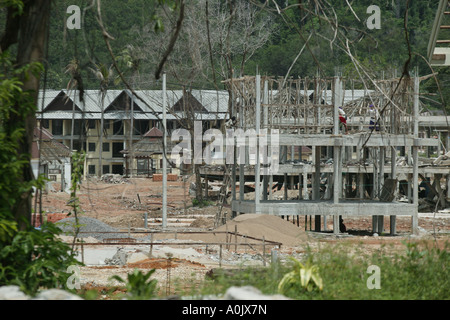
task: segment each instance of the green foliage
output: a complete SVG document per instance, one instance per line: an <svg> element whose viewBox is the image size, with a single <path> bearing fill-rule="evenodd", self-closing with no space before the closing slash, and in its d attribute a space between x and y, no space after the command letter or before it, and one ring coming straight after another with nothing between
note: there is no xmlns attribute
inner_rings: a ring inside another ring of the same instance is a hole
<svg viewBox="0 0 450 320"><path fill-rule="evenodd" d="M70 74L64 74L64 70L71 60L77 59L81 67L80 74L83 80L84 88L95 90L99 88L99 82L96 76L91 72L87 66L92 66L101 62L109 67L113 62L104 42L102 32L97 21L97 5L90 6L91 1L79 0L59 0L53 2L50 26L50 33L47 82L48 88L59 90L65 87L70 80ZM136 40L141 36L145 36L142 30L147 26L151 26L150 32L160 32L169 24L161 18L161 10L178 10L179 0L135 0L131 1L113 0L101 1L102 18L108 33L116 39L110 43L116 57L130 44L138 45ZM69 5L76 5L80 7L82 14L81 29L67 30L63 24L70 15L66 11ZM144 73L153 66L143 65L140 72ZM123 89L123 85L117 82L113 84Z"/></svg>
<svg viewBox="0 0 450 320"><path fill-rule="evenodd" d="M0 0L0 8L11 8L15 9L16 13L14 14L20 15L23 13L24 5L23 1L21 0Z"/></svg>
<svg viewBox="0 0 450 320"><path fill-rule="evenodd" d="M84 150L80 152L74 152L72 155L72 165L71 186L71 190L70 199L68 204L72 209L68 216L74 215L75 221L71 226L74 230L73 235L74 237L72 245L72 252L78 239L77 239L80 229L83 226L79 223L78 214L83 213L81 209L79 199L76 192L80 189L80 184L83 174L83 166L86 155Z"/></svg>
<svg viewBox="0 0 450 320"><path fill-rule="evenodd" d="M201 208L209 206L213 204L213 202L207 200L201 199L203 200L198 200L197 198L193 198L192 201L192 205L196 207L200 207Z"/></svg>
<svg viewBox="0 0 450 320"><path fill-rule="evenodd" d="M24 92L22 88L22 79L26 78L30 73L39 73L42 69L42 65L35 63L17 68L13 67L12 59L9 52L6 51L0 54L0 175L2 179L0 186L0 220L12 218L11 210L23 194L30 191L32 187L39 187L43 185L43 178L27 182L26 181L20 182L24 171L29 167L30 155L18 151L19 142L24 139L25 129L25 124L20 121L12 120L15 115L19 115L23 118L31 114L35 111L35 106L32 99L31 92Z"/></svg>
<svg viewBox="0 0 450 320"><path fill-rule="evenodd" d="M0 285L18 285L26 294L34 295L40 287L49 288L62 287L70 276L66 271L68 266L78 264L68 245L56 238L62 231L52 224L41 225L41 230L36 230L31 226L30 221L25 221L25 226L19 230L18 223L12 213L12 209L24 194L28 194L33 187L38 188L42 187L44 181L42 177L36 180L24 181L23 176L25 171L30 169L30 155L18 152L20 142L24 139L25 131L25 124L21 121L14 120L33 114L36 108L32 98L32 92L25 92L22 88L22 81L32 73L40 73L43 65L36 63L19 67L13 65L9 52L0 53L0 201ZM9 1L0 3L1 5L13 3ZM18 114L22 117L14 117Z"/></svg>
<svg viewBox="0 0 450 320"><path fill-rule="evenodd" d="M448 268L450 261L450 244L446 242L443 248L437 248L430 244L417 242L405 244L405 248L397 253L393 253L384 246L372 253L367 252L367 247L351 245L339 245L327 246L315 251L308 249L304 258L306 262L302 268L299 261L293 260L295 265L283 263L266 268L249 268L235 271L233 275L226 273L220 274L213 280L206 280L196 294L211 294L220 295L232 286L252 285L265 294L275 294L280 292L293 299L358 300L433 300L448 299L450 291L450 277L448 277ZM368 267L372 265L378 266L380 270L380 289L369 289L367 283L369 276ZM310 289L322 287L322 290L304 290L309 275ZM313 273L317 276L315 281L312 277Z"/></svg>
<svg viewBox="0 0 450 320"><path fill-rule="evenodd" d="M293 261L292 271L285 274L279 283L278 287L278 291L282 294L287 294L291 290L298 290L301 288L311 291L316 287L320 290L324 289L323 288L323 281L319 273L318 266L311 263L311 260L309 260L304 264L292 257L289 258Z"/></svg>
<svg viewBox="0 0 450 320"><path fill-rule="evenodd" d="M112 276L111 278L125 284L126 289L128 294L127 298L131 300L147 300L155 297L156 291L157 280L153 279L149 280L151 276L155 271L155 269L151 269L149 272L145 273L137 269L133 269L135 270L127 275L127 281L120 277L116 275Z"/></svg>
<svg viewBox="0 0 450 320"><path fill-rule="evenodd" d="M50 223L42 226L40 230L36 230L30 227L28 230L16 232L10 243L2 242L0 253L0 285L18 285L26 293L32 295L36 294L39 288L62 288L71 274L65 272L70 265L75 265L80 264L73 255L69 253L70 249L68 245L57 239L57 237L62 231L54 225Z"/></svg>
<svg viewBox="0 0 450 320"><path fill-rule="evenodd" d="M17 223L14 221L8 220L2 217L0 220L0 241L1 243L5 243L14 236L14 234L18 231L17 227Z"/></svg>
<svg viewBox="0 0 450 320"><path fill-rule="evenodd" d="M370 15L365 11L374 1L349 1L359 20L354 15L346 1L339 1L333 2L332 7L333 12L329 11L329 18L337 19L340 31L332 49L329 41L334 38L334 32L324 18L319 18L299 9L295 0L290 2L291 7L285 11L284 19L279 15L275 16L280 27L280 31L274 35L270 42L258 52L251 66L258 65L262 74L284 76L293 60L300 50L309 34L315 33L308 44L308 48L292 69L291 76L296 77L315 76L318 67L312 55L316 57L324 74L330 76L335 75L335 67L351 68L352 62L342 49L345 44L340 41L339 37L346 36L349 40L349 44L353 54L359 61L364 61L380 75L379 71L397 70L401 73L404 62L408 59L408 51L404 28L404 18L406 10L406 1L387 1L381 4L377 3L381 11L381 30L369 30L365 24ZM412 52L417 52L425 56L432 25L436 14L437 4L426 0L409 1L408 20L407 24ZM430 71L425 61L415 56L410 67L418 66L420 71L425 74ZM246 69L250 73L254 74L254 69ZM303 34L302 38L299 33Z"/></svg>

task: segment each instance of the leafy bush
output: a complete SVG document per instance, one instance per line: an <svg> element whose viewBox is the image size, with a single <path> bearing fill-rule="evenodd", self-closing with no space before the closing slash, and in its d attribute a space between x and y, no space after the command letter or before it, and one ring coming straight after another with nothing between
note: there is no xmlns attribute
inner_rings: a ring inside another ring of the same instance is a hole
<svg viewBox="0 0 450 320"><path fill-rule="evenodd" d="M199 200L195 198L193 198L192 201L193 206L195 207L199 207L201 208L209 206L213 204L213 202L206 200Z"/></svg>
<svg viewBox="0 0 450 320"><path fill-rule="evenodd" d="M67 268L71 265L76 265L80 264L75 258L68 245L57 239L57 235L61 234L61 230L51 223L42 225L41 230L36 230L30 227L28 230L17 232L9 243L1 242L0 259L0 285L16 285L20 286L21 290L30 295L35 295L40 288L64 288L70 274L66 272Z"/></svg>
<svg viewBox="0 0 450 320"><path fill-rule="evenodd" d="M318 266L311 263L311 260L309 260L304 264L292 257L290 257L293 262L292 271L285 274L278 285L278 289L281 294L287 294L291 290L298 290L303 288L311 292L316 286L319 290L323 290L323 281L318 271Z"/></svg>
<svg viewBox="0 0 450 320"><path fill-rule="evenodd" d="M144 274L141 270L134 269L133 273L129 273L127 276L127 281L116 275L112 276L111 278L123 283L124 283L128 294L128 299L133 300L145 300L153 298L156 294L156 290L157 280L154 279L150 280L149 279L156 269L152 269L148 272Z"/></svg>

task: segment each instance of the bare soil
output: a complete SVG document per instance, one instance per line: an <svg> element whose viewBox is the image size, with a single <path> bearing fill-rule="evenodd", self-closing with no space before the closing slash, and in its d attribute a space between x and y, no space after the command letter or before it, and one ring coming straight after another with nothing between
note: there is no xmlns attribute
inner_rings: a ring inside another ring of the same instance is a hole
<svg viewBox="0 0 450 320"><path fill-rule="evenodd" d="M282 243L280 251L287 254L296 254L304 252L305 248L319 248L323 243L332 244L340 244L345 243L362 245L369 251L382 249L394 252L403 250L405 241L424 241L443 248L450 236L450 213L419 214L419 226L422 231L419 236L411 236L411 217L397 217L397 235L389 236L389 217L385 218L385 233L373 236L372 230L372 217L344 217L344 222L348 233L337 237L332 234L332 219L327 220L327 229L319 233L310 231L314 228L314 217L287 217L281 218L273 216L255 217L255 215L243 215L214 230L214 216L220 209L214 205L202 208L192 206L192 201L189 195L189 181L168 181L168 217L171 223L170 230L191 231L229 231L253 237ZM95 178L83 181L78 193L83 216L94 218L120 230L140 230L145 227L144 214L147 213L150 222L160 222L162 217L162 182L155 182L147 178L124 179L119 183L108 183ZM170 262L164 258L150 258L120 267L113 266L81 267L82 279L86 289L105 288L119 283L112 284L109 279L114 273L126 279L126 274L137 268L145 270L156 269L154 276L158 281L162 290L169 294L173 292L173 288L167 288L169 272L172 279L183 279L193 285L202 280L211 267L199 262L174 257ZM42 197L42 210L47 213L67 213L72 209L67 205L69 194L62 192L49 192ZM215 234L180 234L174 236L179 241L184 240L210 242L224 241ZM181 222L181 218L191 218L189 226L176 227L177 219ZM158 225L150 225L149 229L158 230ZM229 218L231 209L223 208ZM204 249L197 248L198 251L204 253ZM58 190L56 183L53 189Z"/></svg>

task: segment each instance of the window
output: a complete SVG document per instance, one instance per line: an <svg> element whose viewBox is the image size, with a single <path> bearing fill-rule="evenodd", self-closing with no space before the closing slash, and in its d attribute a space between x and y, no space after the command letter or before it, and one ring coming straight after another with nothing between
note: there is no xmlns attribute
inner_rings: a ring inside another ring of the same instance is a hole
<svg viewBox="0 0 450 320"><path fill-rule="evenodd" d="M102 166L103 170L103 174L109 174L110 172L110 166L108 165L104 165Z"/></svg>
<svg viewBox="0 0 450 320"><path fill-rule="evenodd" d="M109 152L110 150L110 143L103 143L103 152Z"/></svg>
<svg viewBox="0 0 450 320"><path fill-rule="evenodd" d="M74 127L73 129L74 135L81 135L82 131L84 134L84 123L80 120L78 119L74 121Z"/></svg>
<svg viewBox="0 0 450 320"><path fill-rule="evenodd" d="M89 152L95 152L96 146L96 144L94 143L89 143Z"/></svg>
<svg viewBox="0 0 450 320"><path fill-rule="evenodd" d="M81 151L82 147L81 141L78 140L74 140L73 143L73 150Z"/></svg>
<svg viewBox="0 0 450 320"><path fill-rule="evenodd" d="M149 129L149 121L147 120L134 120L134 125L133 123L134 129L134 135L142 135L146 133Z"/></svg>
<svg viewBox="0 0 450 320"><path fill-rule="evenodd" d="M112 153L113 151L113 157L116 158L123 158L123 153L122 155L121 151L124 150L123 143L121 142L117 142L119 143L113 143L112 149L113 147Z"/></svg>
<svg viewBox="0 0 450 320"><path fill-rule="evenodd" d="M112 165L112 173L115 174L123 175L123 165Z"/></svg>
<svg viewBox="0 0 450 320"><path fill-rule="evenodd" d="M59 119L57 120L52 120L52 134L55 135L63 135L63 120L59 120Z"/></svg>
<svg viewBox="0 0 450 320"><path fill-rule="evenodd" d="M50 126L49 121L48 119L43 119L42 122L42 127L46 129L49 129Z"/></svg>
<svg viewBox="0 0 450 320"><path fill-rule="evenodd" d="M138 160L137 161L137 173L140 174L148 174L148 170L150 169L149 163L149 159L140 159Z"/></svg>
<svg viewBox="0 0 450 320"><path fill-rule="evenodd" d="M91 129L95 129L96 125L95 127L95 122L97 121L90 119L88 121L88 128Z"/></svg>
<svg viewBox="0 0 450 320"><path fill-rule="evenodd" d="M113 128L113 134L116 135L123 135L124 130L123 125L123 124L122 120L117 120L119 121L114 121Z"/></svg>
<svg viewBox="0 0 450 320"><path fill-rule="evenodd" d="M103 126L104 130L106 130L110 128L110 120L104 120Z"/></svg>
<svg viewBox="0 0 450 320"><path fill-rule="evenodd" d="M94 165L89 165L88 167L88 171L90 175L95 175L96 170L96 166Z"/></svg>

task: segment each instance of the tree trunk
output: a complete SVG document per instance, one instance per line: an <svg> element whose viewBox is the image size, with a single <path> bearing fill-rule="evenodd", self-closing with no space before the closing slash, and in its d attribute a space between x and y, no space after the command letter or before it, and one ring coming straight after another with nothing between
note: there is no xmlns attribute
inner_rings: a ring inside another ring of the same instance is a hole
<svg viewBox="0 0 450 320"><path fill-rule="evenodd" d="M18 40L17 63L19 67L35 62L43 62L44 60L47 37L47 32L49 27L50 7L51 1L45 0L37 0L33 1L24 1L25 6L23 14L20 17L20 27ZM13 113L10 119L11 123L22 123L25 130L24 138L19 142L18 155L31 155L34 129L36 124L36 119L35 112L26 115ZM12 209L14 217L19 224L19 229L24 229L31 220L32 202L31 204L32 193L31 189L22 193L18 198L16 203ZM34 103L37 105L40 77L30 73L23 80L23 90L31 92ZM24 168L20 182L29 182L34 179L30 161Z"/></svg>

